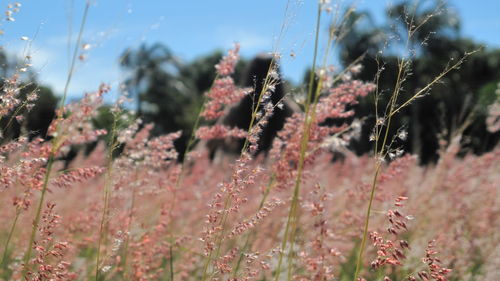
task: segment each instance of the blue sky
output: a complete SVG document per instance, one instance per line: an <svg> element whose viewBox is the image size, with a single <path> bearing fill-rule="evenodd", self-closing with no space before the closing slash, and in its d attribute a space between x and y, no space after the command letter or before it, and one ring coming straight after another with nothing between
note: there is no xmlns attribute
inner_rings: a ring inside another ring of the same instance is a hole
<svg viewBox="0 0 500 281"><path fill-rule="evenodd" d="M243 56L250 57L258 53L272 51L284 19L288 28L276 50L283 54L281 70L287 78L297 81L301 79L303 71L311 62L317 1L311 0L210 0L187 1L169 0L93 0L83 38L83 43L90 44L91 48L85 52L87 59L77 64L75 76L69 90L70 99L78 98L86 91L95 90L101 82L109 83L116 89L124 74L120 70L117 59L124 49L146 43L160 42L170 47L181 60L188 61L217 49L228 50L237 40L241 45ZM9 53L21 56L27 44L31 45L28 51L33 58L33 67L42 83L49 85L58 93L62 92L68 69L68 38L74 42L85 4L85 0L58 0L44 1L21 1L20 11L14 15L15 22L1 22L5 34L0 38L1 44ZM462 21L462 35L472 38L492 48L500 47L500 0L471 1L467 0L448 1L450 7L458 13ZM384 0L358 0L356 6L358 10L370 10L378 22L382 20L384 11L391 2ZM340 1L344 7L350 1ZM72 38L67 30L72 26ZM28 41L20 40L24 36L29 37ZM284 16L288 1L288 15Z"/></svg>

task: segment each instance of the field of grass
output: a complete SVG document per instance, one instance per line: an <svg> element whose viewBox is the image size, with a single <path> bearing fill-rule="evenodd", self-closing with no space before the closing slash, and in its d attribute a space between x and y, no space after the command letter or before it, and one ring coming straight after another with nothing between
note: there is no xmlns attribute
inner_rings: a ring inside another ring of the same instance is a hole
<svg viewBox="0 0 500 281"><path fill-rule="evenodd" d="M449 140L441 140L438 163L419 166L419 158L398 148L409 135L402 127L392 136L391 119L410 103L415 103L444 77L458 68L475 50L443 66L443 71L418 92L402 96L405 80L411 71L411 56L402 56L398 62L398 78L390 93L380 91L376 77L371 81L355 80L361 66L356 61L342 70L333 70L328 61L330 48L344 31L341 19L336 27L332 25L324 55L315 49L310 77L299 110L287 120L266 157L258 153L259 138L272 115L281 109L283 100L273 105L269 98L280 81L278 71L279 56L275 53L260 93L256 97L249 129L236 129L200 121L216 120L253 89L239 89L231 77L239 57L238 44L215 67L217 76L205 98L182 161L173 143L181 136L180 132L159 136L152 135L153 124L144 124L122 107L123 98L112 107L113 125L110 130L96 129L94 121L110 88L104 84L77 102L66 104L64 96L46 137L3 139L0 146L0 280L342 280L500 280L500 147L482 155L462 154L460 130ZM350 141L359 137L359 120L352 120L358 99L373 94L376 123L370 138L373 143L372 154L360 156L349 150ZM20 101L19 90L23 85L17 72L4 80L0 106L1 118L22 119L12 112L35 103L36 96ZM213 162L202 143L215 139L246 139L240 155L223 155ZM66 160L69 149L96 142L95 148L87 155L82 148L72 161ZM419 26L409 24L407 41ZM385 105L377 101L382 94L389 96ZM331 125L329 120L342 120L341 125ZM320 2L317 20L325 10ZM66 80L68 85L74 72L72 67ZM320 41L318 24L315 41Z"/></svg>

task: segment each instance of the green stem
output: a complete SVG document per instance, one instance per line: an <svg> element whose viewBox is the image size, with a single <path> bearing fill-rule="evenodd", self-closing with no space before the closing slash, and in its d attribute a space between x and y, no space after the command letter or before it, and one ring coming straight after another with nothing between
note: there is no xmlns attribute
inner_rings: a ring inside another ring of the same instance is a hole
<svg viewBox="0 0 500 281"><path fill-rule="evenodd" d="M253 231L249 233L246 236L245 242L240 254L233 273L233 278L236 279L242 261L245 253L250 244L250 240L252 240L255 236L256 233L257 232ZM275 181L275 174L273 173L264 193L259 205L257 212L261 210L264 205L267 198Z"/></svg>
<svg viewBox="0 0 500 281"><path fill-rule="evenodd" d="M36 235L39 223L41 214L41 210L43 206L45 199L48 184L53 165L58 148L60 143L59 141L59 137L55 137L53 141L53 146L48 159L47 167L42 187L41 194L34 221L27 250L23 259L24 265L25 266L22 272L22 279L26 279L26 275L30 268L29 262L31 258L32 251L33 245ZM73 60L70 68L68 74L64 90L63 97L61 101L60 107L63 107L64 105L68 90L74 71L78 51L87 17L90 5L90 1L87 1L85 8L84 13L82 20L78 37L73 56Z"/></svg>
<svg viewBox="0 0 500 281"><path fill-rule="evenodd" d="M116 133L117 119L113 114L113 123L112 132L110 140L109 140L111 144L108 152L107 159L107 164L105 181L104 185L104 194L103 198L104 204L103 212L101 218L98 244L96 256L96 269L95 280L98 281L100 276L100 254L102 245L106 246L107 227L108 222L109 206L110 191L112 183L113 165L113 153L116 146L115 137Z"/></svg>
<svg viewBox="0 0 500 281"><path fill-rule="evenodd" d="M29 264L31 257L33 245L36 235L41 215L41 211L43 206L47 190L47 188L50 176L54 161L54 156L55 152L56 151L52 150L49 157L47 167L42 186L41 195L36 211L35 220L34 218L30 239L28 244L28 248L23 259L24 264L24 268L22 272L22 279L26 279L26 275L30 268Z"/></svg>
<svg viewBox="0 0 500 281"><path fill-rule="evenodd" d="M129 219L127 228L128 228L127 232L127 236L125 241L123 259L122 265L123 267L123 274L125 278L127 278L128 270L127 264L128 252L130 238L131 228L133 216L135 205L136 192L136 188L135 184L133 184L132 189L132 193L131 204L129 212ZM137 177L137 170L136 172L136 179Z"/></svg>
<svg viewBox="0 0 500 281"><path fill-rule="evenodd" d="M381 164L379 163L376 168L373 179L372 186L370 194L370 198L366 213L366 218L364 224L364 228L362 240L358 254L356 265L356 268L353 281L356 281L359 275L359 274L361 267L362 259L366 243L369 224L371 211L376 188L376 183L378 179L378 176L380 172Z"/></svg>
<svg viewBox="0 0 500 281"><path fill-rule="evenodd" d="M68 89L73 76L79 48L80 48L81 40L86 22L90 5L90 1L87 1L85 7L83 16L78 35L77 42L76 42L73 55L70 68L68 74L63 93L63 96L61 100L60 106L61 108L64 106L67 95Z"/></svg>
<svg viewBox="0 0 500 281"><path fill-rule="evenodd" d="M247 151L249 144L249 140L248 136L250 136L251 130L252 129L256 119L257 114L259 110L263 95L267 90L270 82L270 75L269 75L274 66L275 62L275 57L274 54L269 65L263 85L258 97L257 102L253 111L252 112L251 118L247 131L247 137L245 140L243 147L241 151L240 156L245 152Z"/></svg>
<svg viewBox="0 0 500 281"><path fill-rule="evenodd" d="M281 246L280 254L276 271L275 281L278 281L280 276L283 257L289 239L293 242L292 237L288 237L289 231L290 233L291 224L294 219L298 203L298 199L300 192L300 185L302 177L305 156L309 139L309 132L312 122L310 118L310 107L313 91L315 73L319 38L319 29L321 17L321 5L319 2L318 4L315 41L313 57L313 63L310 74L308 92L305 103L305 113L302 140L301 138L300 155L298 164L298 168L291 205L290 207L284 234ZM288 264L292 264L290 260ZM321 85L317 86L321 88ZM314 101L317 101L316 97Z"/></svg>
<svg viewBox="0 0 500 281"><path fill-rule="evenodd" d="M1 263L0 262L0 267L3 267L6 261L8 253L8 250L13 233L17 224L17 222L21 212L21 208L17 206L16 210L16 214L10 230L5 244L4 251Z"/></svg>
<svg viewBox="0 0 500 281"><path fill-rule="evenodd" d="M205 94L202 103L198 111L198 113L192 128L190 136L184 152L183 159L180 172L175 184L173 191L172 202L169 214L171 223L173 221L172 216L173 211L176 203L177 191L182 183L184 172L185 166L187 162L188 156L189 153L196 140L196 132L199 126L201 119L201 115L204 110L207 99L207 97ZM170 247L170 258L169 262L170 274L170 280L174 280L173 250L171 245ZM174 242L173 236L173 232L170 232L170 243ZM218 79L218 74L214 80L214 81ZM204 275L206 271L206 267L205 266ZM211 89L213 85L213 82L210 88Z"/></svg>
<svg viewBox="0 0 500 281"><path fill-rule="evenodd" d="M170 257L169 261L170 273L170 281L173 281L174 279L174 274L173 257L173 248L171 244L169 247L169 253Z"/></svg>
<svg viewBox="0 0 500 281"><path fill-rule="evenodd" d="M394 90L392 94L386 109L387 123L385 127L383 140L379 152L375 156L375 170L372 183L368 205L366 212L362 239L356 263L356 267L353 281L357 281L362 265L363 255L368 233L370 218L374 196L376 191L378 178L385 155L386 147L394 109L398 98L403 76L405 75L405 71L406 63L404 59L400 63ZM377 151L378 142L377 140L375 151ZM379 133L382 133L383 129L380 129ZM380 137L380 134L377 139Z"/></svg>

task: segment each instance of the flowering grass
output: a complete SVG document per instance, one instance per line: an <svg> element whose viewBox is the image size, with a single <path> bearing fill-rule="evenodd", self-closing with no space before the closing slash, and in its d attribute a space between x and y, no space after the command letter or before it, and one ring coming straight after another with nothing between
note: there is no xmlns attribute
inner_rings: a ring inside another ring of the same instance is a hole
<svg viewBox="0 0 500 281"><path fill-rule="evenodd" d="M148 140L142 131L129 144L136 143L141 150L134 150L117 160L109 206L108 246L102 248L101 278L107 280L163 280L170 277L169 259L173 260L174 278L178 280L200 280L210 252L220 243L219 257L208 262L210 278L272 279L279 258L282 232L290 203L290 187L272 187L261 207L273 162L242 159L237 162L210 166L207 159L202 158L193 163L176 193L175 209L171 209L176 178L180 174L176 162L155 161L159 139ZM456 159L452 148L444 151L440 162L431 168L418 166L415 157L408 155L383 166L371 216L370 236L374 241L368 243L362 263L361 276L367 280L378 280L385 275L394 280L434 273L433 263L453 271L444 275L450 280L495 280L498 264L496 244L500 238L496 232L498 225L498 150L482 156L468 156L460 160ZM316 280L350 280L354 272L356 251L363 232L363 220L373 169L370 157L359 157L349 154L343 162L331 163L328 153L318 153L305 170L294 246L293 279ZM35 242L30 279L39 280L37 276L49 276L57 280L69 280L70 274L76 280L93 279L99 236L99 218L104 206L101 197L105 176L94 172L87 174L85 167L104 167L106 160L100 147L88 157L79 156L70 166L77 171L63 188L55 184L62 179L52 178L44 211L57 215L57 223L43 220ZM3 242L21 203L19 197L26 196L25 200L35 200L36 186L40 184L39 173L22 173L21 159L27 162L34 159L21 156L24 150L37 145L30 143L11 154L2 167L16 167L21 171L12 173L13 184L3 187L2 206L6 207L1 217ZM29 240L29 231L35 209L23 207L17 226L2 264L2 277L7 280L17 280L22 270L22 256ZM440 259L424 263L428 241L434 241L432 255ZM224 210L223 201L228 194L232 205ZM244 256L237 273L235 269L240 252ZM408 197L403 206L394 206L401 197ZM224 214L227 218L222 232L221 218ZM60 171L62 163L56 161L54 169Z"/></svg>
<svg viewBox="0 0 500 281"><path fill-rule="evenodd" d="M355 78L361 67L356 61L341 71L334 72L327 64L331 49L342 30L341 20L337 30L331 29L322 65L316 64L318 48L316 44L308 92L301 111L288 118L266 157L256 157L259 138L273 113L281 109L283 101L273 103L271 98L277 82L281 84L277 69L278 57L275 53L261 92L257 94L250 125L247 130L226 127L220 124L200 127L201 121L216 120L253 90L239 88L231 78L239 55L239 44L214 67L217 74L194 125L184 160L180 162L173 142L181 136L180 132L159 136L151 135L154 124L142 124L141 119L131 119L118 101L112 108L114 123L111 131L95 129L92 122L110 88L104 84L78 102L61 105L46 137L3 140L0 149L1 196L0 233L1 250L0 279L9 280L382 280L500 280L499 234L500 222L499 184L500 180L500 147L480 156L472 154L458 157L460 134L450 141L441 141L440 159L435 165L419 166L417 157L397 149L398 142L407 139L407 133L401 129L395 136L390 136L391 118L409 104L415 102L443 77L458 67L471 53L449 65L428 85L404 101L399 95L411 66L409 56L400 59L398 78L387 105L375 104L376 126L373 131L374 155L358 156L348 150L347 145L359 132L359 120L351 120L359 99L369 95L380 96L376 81L360 81ZM245 138L245 144L239 156L212 163L203 147L194 149L194 141ZM0 107L1 117L16 112L16 108L34 102L31 96L27 102L18 100L18 74L5 79ZM97 141L97 147L87 156L82 152L68 164L64 159L71 147ZM332 161L332 151L343 151L343 161ZM318 22L324 9L322 1L318 5ZM330 126L328 120L342 120L341 125ZM409 25L408 41L415 30ZM66 88L73 74L71 69Z"/></svg>

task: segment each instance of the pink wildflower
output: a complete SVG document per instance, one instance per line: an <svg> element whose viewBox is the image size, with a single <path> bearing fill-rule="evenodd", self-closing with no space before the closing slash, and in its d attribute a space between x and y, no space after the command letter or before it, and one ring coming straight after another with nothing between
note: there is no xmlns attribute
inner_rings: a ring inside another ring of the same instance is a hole
<svg viewBox="0 0 500 281"><path fill-rule="evenodd" d="M245 138L247 134L247 131L237 128L229 128L226 126L218 124L210 127L204 126L200 127L196 132L196 137L202 140L217 139L221 139L230 137L239 138Z"/></svg>
<svg viewBox="0 0 500 281"><path fill-rule="evenodd" d="M218 79L214 81L214 84L210 90L206 95L209 99L205 106L205 108L201 115L206 119L210 120L215 119L223 115L223 107L225 106L234 104L238 102L246 95L251 91L247 89L241 89L237 87L231 77L224 77Z"/></svg>
<svg viewBox="0 0 500 281"><path fill-rule="evenodd" d="M234 71L235 66L239 58L239 54L240 46L238 43L236 43L234 49L230 50L226 56L215 66L217 73L221 76L226 76L231 75Z"/></svg>
<svg viewBox="0 0 500 281"><path fill-rule="evenodd" d="M73 184L78 182L82 182L89 179L93 178L104 172L104 168L100 167L91 167L87 168L79 168L73 171L68 172L60 175L52 181L55 186L68 188Z"/></svg>

